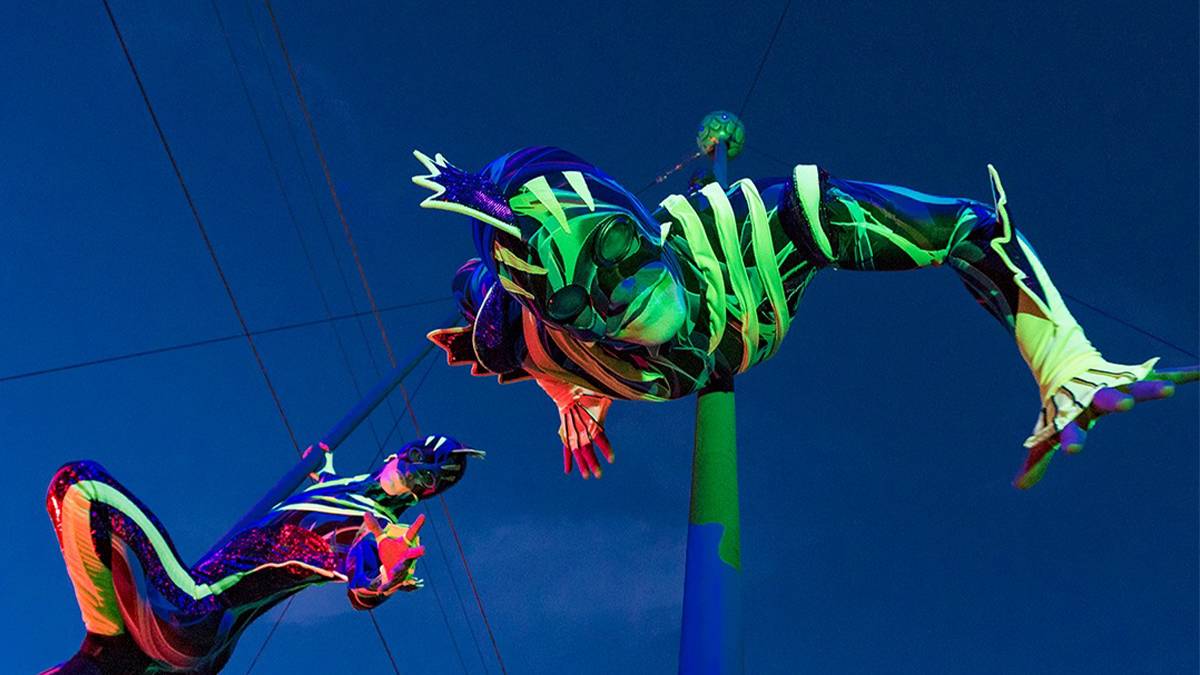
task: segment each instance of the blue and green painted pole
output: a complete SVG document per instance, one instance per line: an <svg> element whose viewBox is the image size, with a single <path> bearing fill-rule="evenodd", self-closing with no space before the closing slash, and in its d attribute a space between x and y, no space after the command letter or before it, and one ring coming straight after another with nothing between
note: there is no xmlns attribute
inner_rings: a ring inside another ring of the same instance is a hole
<svg viewBox="0 0 1200 675"><path fill-rule="evenodd" d="M731 379L712 382L699 393L697 402L679 665L680 674L741 674L744 670L740 545L740 522L738 496L736 434L736 414L733 383ZM733 113L718 111L704 117L697 140L699 147L713 158L713 176L721 186L727 186L727 161L737 154L744 142L744 126Z"/></svg>

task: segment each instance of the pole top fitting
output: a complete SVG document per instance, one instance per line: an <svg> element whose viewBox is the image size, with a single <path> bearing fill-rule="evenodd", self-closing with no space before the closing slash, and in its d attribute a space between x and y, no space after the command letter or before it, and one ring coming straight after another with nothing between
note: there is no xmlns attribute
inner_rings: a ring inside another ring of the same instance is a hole
<svg viewBox="0 0 1200 675"><path fill-rule="evenodd" d="M723 143L727 145L727 156L730 160L740 154L745 142L745 125L737 115L727 111L719 110L710 113L703 118L699 124L696 141L699 150L712 157L718 144Z"/></svg>

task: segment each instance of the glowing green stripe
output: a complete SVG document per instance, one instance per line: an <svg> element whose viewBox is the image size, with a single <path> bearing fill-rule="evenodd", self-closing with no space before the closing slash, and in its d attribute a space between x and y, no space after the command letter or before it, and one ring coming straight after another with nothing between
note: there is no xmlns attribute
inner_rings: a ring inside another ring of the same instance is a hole
<svg viewBox="0 0 1200 675"><path fill-rule="evenodd" d="M529 190L543 205L557 221L563 231L570 235L571 231L562 206L545 176L539 176L523 184L525 188Z"/></svg>
<svg viewBox="0 0 1200 675"><path fill-rule="evenodd" d="M740 310L741 333L743 345L743 354L738 370L743 371L749 367L751 356L757 348L759 329L757 314L757 306L741 250L737 221L731 204L723 188L716 182L705 185L700 192L709 199L714 217L715 228L724 257L732 290Z"/></svg>
<svg viewBox="0 0 1200 675"><path fill-rule="evenodd" d="M834 226L850 228L856 232L868 231L873 232L886 239L903 252L919 267L924 267L937 260L936 256L914 244L906 238L897 234L890 228L881 224L855 200L849 198L842 201L851 219L849 223L837 222L833 223Z"/></svg>
<svg viewBox="0 0 1200 675"><path fill-rule="evenodd" d="M395 522L396 518L392 511L386 508L374 500L358 494L349 494L350 499L361 503L374 513L390 522Z"/></svg>
<svg viewBox="0 0 1200 675"><path fill-rule="evenodd" d="M363 509L359 508L352 509L340 508L313 503L301 503L299 504L287 504L276 507L276 510L282 511L291 510L315 512L337 515L360 516L363 514Z"/></svg>
<svg viewBox="0 0 1200 675"><path fill-rule="evenodd" d="M590 211L595 211L595 204L594 199L586 183L586 180L582 173L577 171L566 171L563 174L569 184L581 198Z"/></svg>
<svg viewBox="0 0 1200 675"><path fill-rule="evenodd" d="M111 486L98 481L89 480L76 483L70 488L80 490L89 500L105 504L114 508L134 522L146 536L172 583L195 600L200 600L214 593L213 587L206 584L197 584L186 569L181 566L168 543L144 512L125 495Z"/></svg>
<svg viewBox="0 0 1200 675"><path fill-rule="evenodd" d="M726 324L726 309L725 286L719 262L710 244L698 214L686 198L680 195L670 195L660 203L681 226L694 261L707 283L705 290L705 302L709 312L710 342L707 349L708 354L715 351L723 335Z"/></svg>
<svg viewBox="0 0 1200 675"><path fill-rule="evenodd" d="M306 487L303 491L306 492L333 486L345 485L354 482L365 480L371 474L364 474L343 478L327 480Z"/></svg>
<svg viewBox="0 0 1200 675"><path fill-rule="evenodd" d="M769 219L761 196L756 187L751 181L743 179L734 184L741 188L746 201L751 225L752 247L756 269L775 318L775 334L768 353L768 357L776 352L790 326L791 319L786 302L786 297L771 237Z"/></svg>
<svg viewBox="0 0 1200 675"><path fill-rule="evenodd" d="M820 182L817 167L813 165L797 165L794 170L794 180L797 195L813 236L823 255L831 262L835 259L828 239L821 226L818 207L820 200Z"/></svg>

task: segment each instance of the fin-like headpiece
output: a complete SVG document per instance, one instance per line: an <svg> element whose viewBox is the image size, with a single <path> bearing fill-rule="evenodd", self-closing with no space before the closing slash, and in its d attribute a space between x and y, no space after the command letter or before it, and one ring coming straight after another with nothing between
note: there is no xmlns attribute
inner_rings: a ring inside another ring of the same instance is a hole
<svg viewBox="0 0 1200 675"><path fill-rule="evenodd" d="M432 158L419 151L414 151L414 155L430 173L413 177L412 182L434 193L422 201L421 207L444 210L466 215L521 239L521 232L515 223L515 217L499 186L485 175L464 172L451 164L439 153Z"/></svg>

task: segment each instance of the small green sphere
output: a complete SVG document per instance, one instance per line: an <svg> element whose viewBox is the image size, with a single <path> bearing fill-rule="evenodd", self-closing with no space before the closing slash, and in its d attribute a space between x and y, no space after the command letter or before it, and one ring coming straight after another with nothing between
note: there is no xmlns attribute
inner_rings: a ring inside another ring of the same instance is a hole
<svg viewBox="0 0 1200 675"><path fill-rule="evenodd" d="M745 126L738 116L728 111L715 111L705 116L699 126L696 142L700 150L707 154L712 155L718 142L723 142L727 143L727 156L730 160L740 154L745 142Z"/></svg>

